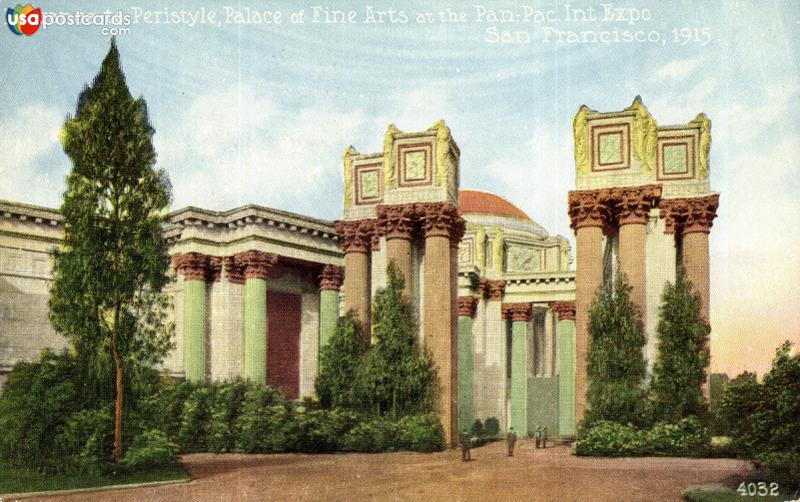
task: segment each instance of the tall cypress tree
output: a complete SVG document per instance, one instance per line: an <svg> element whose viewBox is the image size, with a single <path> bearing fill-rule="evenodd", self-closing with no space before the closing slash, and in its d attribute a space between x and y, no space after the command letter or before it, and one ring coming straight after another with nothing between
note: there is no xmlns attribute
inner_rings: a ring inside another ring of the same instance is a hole
<svg viewBox="0 0 800 502"><path fill-rule="evenodd" d="M152 143L153 129L150 125L145 100L131 97L123 73L114 39L95 79L79 95L75 115L66 119L61 136L63 147L73 164L61 207L65 222L64 248L55 253L55 278L50 300L51 320L55 328L70 339L77 351L89 359L111 361L114 385L114 438L113 461L118 464L122 453L122 418L125 371L159 362L171 346L171 329L165 322L166 301L161 291L167 281L168 257L161 230L171 198L171 186L164 171L154 169L156 156Z"/></svg>
<svg viewBox="0 0 800 502"><path fill-rule="evenodd" d="M411 304L402 292L405 280L394 263L390 262L387 272L387 286L376 293L373 300L372 323L375 342L364 358L360 367L356 397L372 411L381 414L389 413L394 417L407 414L429 412L433 410L433 397L435 386L435 375L433 366L428 356L418 343Z"/></svg>
<svg viewBox="0 0 800 502"><path fill-rule="evenodd" d="M361 359L366 350L361 332L362 328L351 311L339 319L335 331L331 337L329 343L321 349L319 374L315 381L315 389L321 404L326 407L352 406L356 404L354 393L354 385L358 374L358 370Z"/></svg>
<svg viewBox="0 0 800 502"><path fill-rule="evenodd" d="M709 351L708 342L710 327L700 316L701 300L698 294L692 294L690 283L685 274L681 273L674 284L667 283L663 293L657 330L658 348L653 370L653 379L650 388L653 418L658 421L673 421L692 415L697 416L703 419L707 418L707 406L700 387L705 380L709 363Z"/></svg>
<svg viewBox="0 0 800 502"><path fill-rule="evenodd" d="M584 426L599 420L607 420L623 423L640 424L643 418L645 400L644 379L646 368L643 351L646 341L641 322L641 314L631 301L629 295L630 287L621 275L615 282L604 287L589 310L589 344L587 358L588 385L587 390L588 407L584 419Z"/></svg>

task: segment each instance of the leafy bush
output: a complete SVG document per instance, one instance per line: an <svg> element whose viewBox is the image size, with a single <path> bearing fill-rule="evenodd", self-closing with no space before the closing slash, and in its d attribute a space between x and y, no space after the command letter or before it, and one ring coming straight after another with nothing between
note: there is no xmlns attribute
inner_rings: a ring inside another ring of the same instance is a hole
<svg viewBox="0 0 800 502"><path fill-rule="evenodd" d="M207 446L208 428L211 417L211 407L215 393L215 388L208 386L199 386L191 393L184 403L181 425L178 434L178 441L183 452L198 452L207 451Z"/></svg>
<svg viewBox="0 0 800 502"><path fill-rule="evenodd" d="M499 436L500 431L499 420L495 417L488 417L485 422L485 435L488 437L495 437Z"/></svg>
<svg viewBox="0 0 800 502"><path fill-rule="evenodd" d="M370 421L363 422L357 425L344 436L342 443L342 451L374 453L397 451L396 444L397 424L394 422L385 418L377 418Z"/></svg>
<svg viewBox="0 0 800 502"><path fill-rule="evenodd" d="M470 436L478 438L483 437L485 434L484 424L482 423L480 419L476 419L473 423L469 431Z"/></svg>
<svg viewBox="0 0 800 502"><path fill-rule="evenodd" d="M791 452L771 452L756 456L756 461L763 470L764 478L770 481L776 482L783 488L800 488L800 454Z"/></svg>
<svg viewBox="0 0 800 502"><path fill-rule="evenodd" d="M208 427L206 443L209 451L216 452L230 452L235 450L235 422L241 410L244 395L249 386L247 382L239 379L232 382L220 384L217 389L210 407L210 420Z"/></svg>
<svg viewBox="0 0 800 502"><path fill-rule="evenodd" d="M0 457L10 464L52 468L63 462L58 457L53 455L55 438L71 414L80 409L81 397L77 390L78 371L72 356L65 352L57 353L45 351L38 362L17 362L11 371L0 397Z"/></svg>
<svg viewBox="0 0 800 502"><path fill-rule="evenodd" d="M641 456L646 450L646 435L630 423L626 425L610 421L602 420L593 423L591 427L584 427L579 430L578 438L573 446L573 450L576 455L593 456Z"/></svg>
<svg viewBox="0 0 800 502"><path fill-rule="evenodd" d="M395 449L422 452L428 452L441 451L444 443L444 437L442 428L436 416L432 414L422 414L403 417L397 422L396 441Z"/></svg>
<svg viewBox="0 0 800 502"><path fill-rule="evenodd" d="M297 412L293 416L294 425L293 444L288 445L291 450L303 452L330 452L337 451L345 434L357 424L360 418L356 413L349 410L335 409L331 410L316 410Z"/></svg>
<svg viewBox="0 0 800 502"><path fill-rule="evenodd" d="M665 456L705 456L710 453L711 439L707 429L697 417L688 417L674 423L668 422L658 423L646 433L646 453Z"/></svg>
<svg viewBox="0 0 800 502"><path fill-rule="evenodd" d="M335 331L331 337L328 344L322 347L320 354L320 370L315 382L315 389L320 402L325 407L353 406L357 404L354 395L354 385L361 359L366 350L362 329L352 312L348 312L345 316L338 320Z"/></svg>
<svg viewBox="0 0 800 502"><path fill-rule="evenodd" d="M70 416L61 432L55 439L59 454L65 461L73 466L90 473L99 473L108 465L112 457L113 441L113 424L110 406L98 409L82 410Z"/></svg>
<svg viewBox="0 0 800 502"><path fill-rule="evenodd" d="M144 399L142 407L149 417L150 427L163 431L171 441L178 443L181 427L185 401L199 385L188 381L181 381L174 384L168 385Z"/></svg>
<svg viewBox="0 0 800 502"><path fill-rule="evenodd" d="M134 438L123 459L121 464L130 469L140 469L154 467L166 466L175 462L178 454L178 445L170 441L166 434L158 430L154 429L141 433Z"/></svg>
<svg viewBox="0 0 800 502"><path fill-rule="evenodd" d="M285 451L285 437L282 441L278 431L283 430L289 412L283 396L272 388L260 385L249 387L245 392L240 412L234 423L234 427L236 435L235 444L236 451L252 453L254 452Z"/></svg>

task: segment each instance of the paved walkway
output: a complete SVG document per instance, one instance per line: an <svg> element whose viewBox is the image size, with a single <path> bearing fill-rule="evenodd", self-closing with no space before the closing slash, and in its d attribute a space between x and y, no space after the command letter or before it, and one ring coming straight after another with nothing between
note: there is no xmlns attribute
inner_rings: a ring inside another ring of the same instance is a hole
<svg viewBox="0 0 800 502"><path fill-rule="evenodd" d="M434 454L397 453L393 454L283 455L196 454L183 457L183 463L194 479L191 483L158 487L76 494L50 500L169 501L318 501L322 500L339 501L375 500L384 501L555 501L564 502L583 501L636 502L679 501L681 491L689 485L717 482L748 472L750 468L747 462L723 459L647 458L602 459L571 456L566 446L537 450L528 441L522 441L513 458L505 456L505 443L495 443L473 450L473 462L460 462L460 451L453 450Z"/></svg>

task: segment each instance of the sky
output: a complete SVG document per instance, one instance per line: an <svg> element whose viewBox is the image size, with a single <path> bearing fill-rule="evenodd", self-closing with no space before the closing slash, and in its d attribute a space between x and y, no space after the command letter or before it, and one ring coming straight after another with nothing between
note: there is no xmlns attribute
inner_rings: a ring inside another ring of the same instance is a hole
<svg viewBox="0 0 800 502"><path fill-rule="evenodd" d="M710 187L722 196L711 236L711 370L730 373L767 370L778 345L786 338L800 344L800 66L800 4L793 1L626 2L594 1L552 2L446 1L344 2L317 0L290 2L42 2L33 4L51 17L33 36L16 36L4 26L0 32L0 55L5 62L0 81L0 198L58 208L70 162L62 150L57 136L82 87L94 77L115 33L130 91L147 99L159 165L171 176L175 209L189 205L221 210L252 203L335 220L341 212L341 154L349 144L362 152L378 152L388 123L409 131L426 128L444 118L461 149L461 187L492 191L511 200L551 233L572 237L566 210L567 192L575 186L571 120L582 104L599 111L622 110L639 94L659 125L684 123L703 111L712 120ZM122 23L90 24L104 19L84 16L106 12ZM3 12L17 2L1 2Z"/></svg>

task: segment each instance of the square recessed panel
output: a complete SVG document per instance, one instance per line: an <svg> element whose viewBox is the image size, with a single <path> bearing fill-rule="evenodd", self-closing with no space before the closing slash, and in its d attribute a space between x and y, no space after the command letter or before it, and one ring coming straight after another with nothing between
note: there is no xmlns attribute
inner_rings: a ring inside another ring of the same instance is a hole
<svg viewBox="0 0 800 502"><path fill-rule="evenodd" d="M377 163L357 165L354 168L356 183L355 182L356 202L357 205L373 204L381 202L383 197L383 188L381 168L383 164Z"/></svg>
<svg viewBox="0 0 800 502"><path fill-rule="evenodd" d="M695 136L683 136L665 137L659 138L657 151L658 159L658 180L694 179L695 171Z"/></svg>
<svg viewBox="0 0 800 502"><path fill-rule="evenodd" d="M630 123L620 123L592 126L590 134L592 157L592 171L598 171L625 169L630 167Z"/></svg>
<svg viewBox="0 0 800 502"><path fill-rule="evenodd" d="M419 143L415 144L401 144L397 146L398 159L399 165L399 186L403 187L412 186L422 186L432 184L432 172L433 168L432 145L429 143Z"/></svg>

